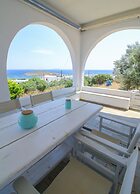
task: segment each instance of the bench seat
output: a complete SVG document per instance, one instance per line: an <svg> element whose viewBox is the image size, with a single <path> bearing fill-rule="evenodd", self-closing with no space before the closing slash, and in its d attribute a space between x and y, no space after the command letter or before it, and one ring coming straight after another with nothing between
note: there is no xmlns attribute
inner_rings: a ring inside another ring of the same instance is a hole
<svg viewBox="0 0 140 194"><path fill-rule="evenodd" d="M123 109L128 110L130 105L130 98L117 96L113 95L105 94L98 93L85 91L81 91L80 94L80 99L101 104L114 107Z"/></svg>

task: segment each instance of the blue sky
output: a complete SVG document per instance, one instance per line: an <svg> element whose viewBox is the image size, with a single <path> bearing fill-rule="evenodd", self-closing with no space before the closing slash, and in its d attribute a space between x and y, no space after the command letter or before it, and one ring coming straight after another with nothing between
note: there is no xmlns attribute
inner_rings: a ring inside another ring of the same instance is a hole
<svg viewBox="0 0 140 194"><path fill-rule="evenodd" d="M8 54L8 62L7 60L8 69L55 69L67 69L72 68L71 59L69 52L64 42L60 36L53 30L42 25L29 25L17 33L10 46Z"/></svg>
<svg viewBox="0 0 140 194"><path fill-rule="evenodd" d="M60 36L53 30L42 25L29 25L17 33L10 46L8 54L8 58L7 63L8 69L72 69L71 57L67 48L64 42ZM86 69L100 70L109 69L113 69L114 65L113 66L113 61L120 59L121 55L124 54L128 44L132 44L139 40L140 43L140 30L126 30L114 33L104 39L92 50L86 63Z"/></svg>

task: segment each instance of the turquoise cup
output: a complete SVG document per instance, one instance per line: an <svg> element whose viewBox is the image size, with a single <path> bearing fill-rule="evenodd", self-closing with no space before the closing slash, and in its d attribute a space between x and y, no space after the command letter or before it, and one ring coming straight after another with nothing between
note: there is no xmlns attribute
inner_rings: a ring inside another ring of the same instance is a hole
<svg viewBox="0 0 140 194"><path fill-rule="evenodd" d="M34 127L35 127L36 124L38 120L37 115L36 117L32 110L25 110L23 111L22 111L19 117L18 123L21 128L26 129L30 129Z"/></svg>
<svg viewBox="0 0 140 194"><path fill-rule="evenodd" d="M71 109L71 99L66 99L65 104L65 109Z"/></svg>

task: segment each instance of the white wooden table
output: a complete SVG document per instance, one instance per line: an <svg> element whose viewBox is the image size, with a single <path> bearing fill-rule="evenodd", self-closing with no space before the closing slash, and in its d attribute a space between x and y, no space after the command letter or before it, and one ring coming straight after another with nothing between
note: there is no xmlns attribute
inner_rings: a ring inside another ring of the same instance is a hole
<svg viewBox="0 0 140 194"><path fill-rule="evenodd" d="M57 146L62 143L65 139L74 133L92 116L98 113L102 108L102 106L79 101L72 101L72 107L69 111L65 109L65 99L60 99L51 102L42 104L33 108L33 110L38 117L38 122L35 128L29 130L25 130L21 129L18 125L18 118L20 113L16 113L0 118L0 189L1 189L12 181L26 170L31 166L38 161Z"/></svg>

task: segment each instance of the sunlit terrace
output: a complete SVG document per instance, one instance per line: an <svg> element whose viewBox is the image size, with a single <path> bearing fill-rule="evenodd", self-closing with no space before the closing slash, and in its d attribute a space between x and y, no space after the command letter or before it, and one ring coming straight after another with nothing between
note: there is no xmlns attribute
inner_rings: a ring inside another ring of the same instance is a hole
<svg viewBox="0 0 140 194"><path fill-rule="evenodd" d="M65 1L35 0L6 0L0 2L0 15L1 33L0 40L1 44L0 48L0 65L1 69L0 82L0 190L0 194L37 194L42 193L46 194L67 193L79 194L83 193L92 194L123 194L140 193L139 181L140 177L139 145L140 129L140 95L139 91L128 91L84 86L84 72L87 59L91 51L101 40L114 32L126 29L139 29L140 22L139 18L140 8L140 2L136 0L112 1L104 2L100 0L88 0L83 2L70 0ZM7 80L7 62L8 52L12 41L18 32L25 27L32 24L40 24L48 27L54 30L64 41L70 53L72 63L73 77L73 86L69 88L60 89L10 100L10 95Z"/></svg>

